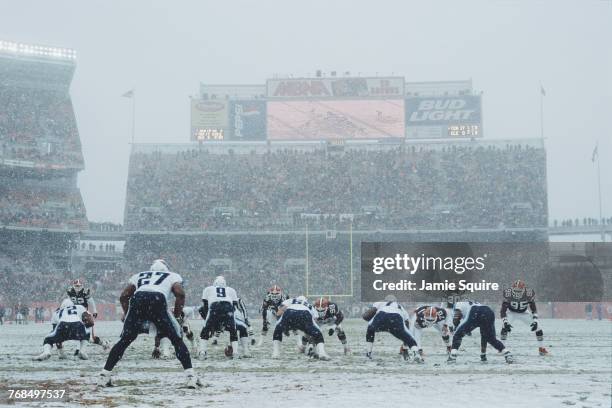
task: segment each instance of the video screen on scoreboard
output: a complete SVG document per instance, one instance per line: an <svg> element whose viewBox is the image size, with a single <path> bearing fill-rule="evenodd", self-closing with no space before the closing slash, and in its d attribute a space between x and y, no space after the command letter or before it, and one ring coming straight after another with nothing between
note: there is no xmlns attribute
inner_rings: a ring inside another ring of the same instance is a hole
<svg viewBox="0 0 612 408"><path fill-rule="evenodd" d="M332 100L298 101L269 101L267 107L267 119L268 139L273 140L308 140L400 138L404 137L404 100Z"/></svg>

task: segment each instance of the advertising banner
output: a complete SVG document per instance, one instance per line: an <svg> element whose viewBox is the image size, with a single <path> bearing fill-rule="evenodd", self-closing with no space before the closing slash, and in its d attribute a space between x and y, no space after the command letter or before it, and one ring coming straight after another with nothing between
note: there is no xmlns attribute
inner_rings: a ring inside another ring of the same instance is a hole
<svg viewBox="0 0 612 408"><path fill-rule="evenodd" d="M231 130L230 134L232 140L242 140L246 141L253 140L266 140L266 102L262 100L239 100L230 102L230 126Z"/></svg>
<svg viewBox="0 0 612 408"><path fill-rule="evenodd" d="M400 77L372 78L333 78L276 79L267 81L267 94L268 98L297 98L302 99L306 98L379 97L402 97L404 94L404 79Z"/></svg>
<svg viewBox="0 0 612 408"><path fill-rule="evenodd" d="M482 137L482 124L481 101L480 95L463 95L459 96L425 97L415 97L407 98L405 102L406 116L406 137L411 138L432 138L465 137Z"/></svg>
<svg viewBox="0 0 612 408"><path fill-rule="evenodd" d="M191 140L223 140L228 124L228 108L226 100L210 100L192 99L191 104Z"/></svg>

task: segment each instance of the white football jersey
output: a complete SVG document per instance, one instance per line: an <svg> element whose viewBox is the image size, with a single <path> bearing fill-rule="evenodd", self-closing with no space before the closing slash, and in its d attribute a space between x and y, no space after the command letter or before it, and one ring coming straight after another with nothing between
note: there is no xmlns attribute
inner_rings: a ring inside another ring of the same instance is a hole
<svg viewBox="0 0 612 408"><path fill-rule="evenodd" d="M82 314L87 311L83 306L79 305L73 305L61 309L57 309L54 314L51 320L51 324L57 324L61 322L71 323L74 322L82 322Z"/></svg>
<svg viewBox="0 0 612 408"><path fill-rule="evenodd" d="M477 302L467 301L463 301L455 303L453 310L453 314L458 310L460 311L462 316L459 324L461 324L465 322L469 316L470 311L473 306L477 306L481 305Z"/></svg>
<svg viewBox="0 0 612 408"><path fill-rule="evenodd" d="M233 288L229 287L213 286L207 286L203 291L202 296L202 300L206 300L208 302L209 306L216 302L227 302L232 303L238 301L238 297L236 292Z"/></svg>
<svg viewBox="0 0 612 408"><path fill-rule="evenodd" d="M398 303L394 301L388 302L377 302L372 305L377 309L377 314L380 312L391 313L400 315L404 321L409 319L409 313Z"/></svg>
<svg viewBox="0 0 612 408"><path fill-rule="evenodd" d="M300 301L296 298L291 298L283 301L281 305L287 309L307 311L311 313L311 314L315 319L318 318L318 314L314 308L307 302Z"/></svg>
<svg viewBox="0 0 612 408"><path fill-rule="evenodd" d="M182 279L180 275L173 272L148 271L135 274L130 278L129 283L130 283L137 287L136 292L158 292L164 294L167 301L171 292L172 286L176 283L182 283Z"/></svg>

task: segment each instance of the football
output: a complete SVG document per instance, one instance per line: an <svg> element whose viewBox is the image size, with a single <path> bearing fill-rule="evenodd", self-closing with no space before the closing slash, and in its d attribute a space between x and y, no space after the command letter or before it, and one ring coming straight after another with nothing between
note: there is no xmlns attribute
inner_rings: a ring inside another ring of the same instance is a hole
<svg viewBox="0 0 612 408"><path fill-rule="evenodd" d="M82 315L82 320L86 327L89 327L87 328L94 326L94 320L93 316L89 313L88 312L84 312Z"/></svg>
<svg viewBox="0 0 612 408"><path fill-rule="evenodd" d="M372 319L376 313L377 309L373 307L371 307L363 313L362 318L366 321L368 321Z"/></svg>

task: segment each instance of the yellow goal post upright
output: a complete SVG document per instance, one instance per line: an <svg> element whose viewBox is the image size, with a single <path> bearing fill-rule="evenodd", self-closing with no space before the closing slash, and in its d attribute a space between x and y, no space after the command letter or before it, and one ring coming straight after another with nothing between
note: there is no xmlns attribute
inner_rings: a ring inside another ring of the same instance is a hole
<svg viewBox="0 0 612 408"><path fill-rule="evenodd" d="M354 262L353 257L353 234L352 221L349 225L349 229L348 233L349 237L349 281L350 291L349 293L331 294L332 293L324 294L318 294L310 293L309 283L310 263L309 256L310 258L309 247L309 230L308 223L306 223L305 236L305 270L306 292L305 296L309 299L312 298L317 298L324 297L331 301L332 298L352 298L354 295L354 275L353 266Z"/></svg>

